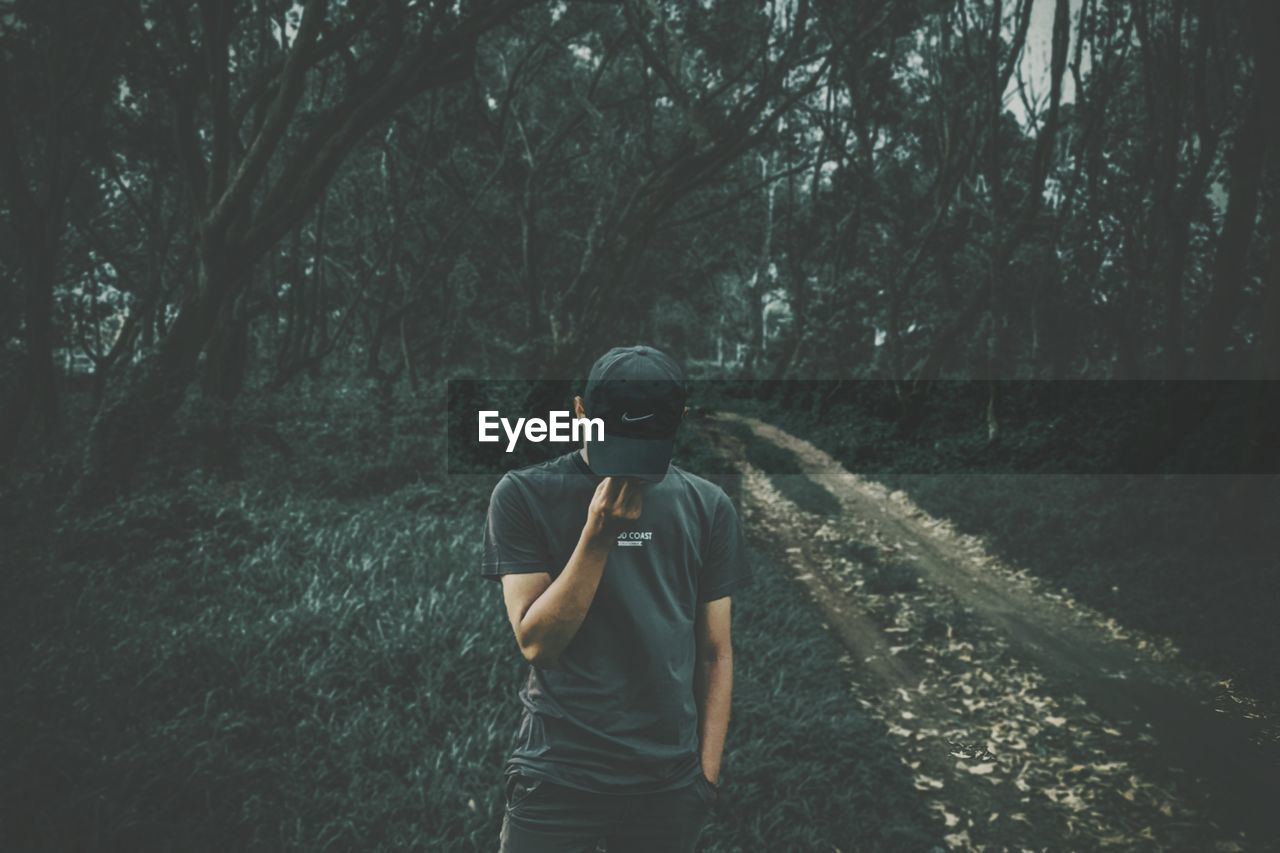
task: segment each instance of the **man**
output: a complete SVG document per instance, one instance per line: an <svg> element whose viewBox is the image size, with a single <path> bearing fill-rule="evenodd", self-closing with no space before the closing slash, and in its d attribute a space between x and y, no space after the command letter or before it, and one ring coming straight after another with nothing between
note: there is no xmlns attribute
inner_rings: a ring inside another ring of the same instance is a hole
<svg viewBox="0 0 1280 853"><path fill-rule="evenodd" d="M717 797L722 753L730 715L732 664L730 633L731 593L750 582L740 522L724 490L671 464L675 433L686 412L682 372L669 357L650 347L610 349L592 368L583 395L575 398L575 416L604 420L604 437L557 459L507 474L493 491L487 520L482 576L501 580L508 618L531 671L520 695L525 711L506 770L506 810L500 842L505 853L594 851L603 838L610 853L691 851Z"/></svg>

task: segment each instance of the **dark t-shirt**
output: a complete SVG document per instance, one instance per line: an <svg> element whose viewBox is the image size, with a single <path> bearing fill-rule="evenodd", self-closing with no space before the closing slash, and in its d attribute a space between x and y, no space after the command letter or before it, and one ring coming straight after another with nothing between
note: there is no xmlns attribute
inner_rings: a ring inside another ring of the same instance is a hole
<svg viewBox="0 0 1280 853"><path fill-rule="evenodd" d="M697 711L693 691L695 652L694 624L698 603L721 598L751 582L741 527L734 505L720 487L671 465L665 479L646 488L641 516L622 530L607 559L598 590L580 628L553 668L532 667L520 695L525 710L508 768L582 790L633 793L667 790L693 783L700 771ZM544 463L507 473L494 489L488 511L481 575L498 581L503 574L547 572L556 577L570 559L582 531L590 502L599 480L576 451Z"/></svg>

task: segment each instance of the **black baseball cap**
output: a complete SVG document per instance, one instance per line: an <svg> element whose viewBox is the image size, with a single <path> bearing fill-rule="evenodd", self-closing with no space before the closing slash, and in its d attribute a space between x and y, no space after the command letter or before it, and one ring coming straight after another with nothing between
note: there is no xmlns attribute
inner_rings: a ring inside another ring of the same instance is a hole
<svg viewBox="0 0 1280 853"><path fill-rule="evenodd" d="M588 447L588 464L596 474L658 481L665 477L674 449L674 439L684 413L687 391L682 371L672 358L649 346L614 347L598 359L590 370L583 396L587 417L603 419L604 440L592 441Z"/></svg>

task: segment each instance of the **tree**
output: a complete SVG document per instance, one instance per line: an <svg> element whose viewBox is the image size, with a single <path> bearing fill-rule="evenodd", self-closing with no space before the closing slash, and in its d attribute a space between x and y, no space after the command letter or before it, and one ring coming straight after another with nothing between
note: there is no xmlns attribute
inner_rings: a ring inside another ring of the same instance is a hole
<svg viewBox="0 0 1280 853"><path fill-rule="evenodd" d="M238 302L251 284L253 266L309 212L355 145L372 129L422 92L463 80L468 75L479 37L530 4L532 0L489 0L458 9L447 4L359 3L331 10L326 0L308 0L300 11L281 3L203 0L190 20L180 4L124 3L132 27L131 46L147 59L135 76L140 85L164 90L174 111L175 143L190 206L190 226L196 251L196 274L185 288L175 318L162 340L111 389L94 419L75 500L93 502L122 490L153 437L177 408L194 377L198 360L218 331L239 323ZM243 336L235 332L216 352L222 358L235 353Z"/></svg>
<svg viewBox="0 0 1280 853"><path fill-rule="evenodd" d="M64 239L72 209L85 203L93 188L84 181L90 166L103 158L108 106L115 92L120 51L116 38L120 23L102 5L83 10L68 0L15 3L6 13L0 43L0 188L3 192L14 261L10 269L22 295L13 301L22 320L22 359L0 415L0 466L9 461L16 450L30 414L34 411L47 434L59 421L58 384L53 352L57 344L53 305L55 284L60 278Z"/></svg>
<svg viewBox="0 0 1280 853"><path fill-rule="evenodd" d="M1248 104L1237 131L1231 156L1227 208L1218 242L1212 290L1205 313L1199 345L1201 373L1205 378L1221 378L1236 371L1229 370L1227 352L1232 328L1237 317L1248 270L1249 250L1257 220L1258 197L1268 144L1280 133L1275 109L1265 106L1280 88L1280 65L1274 53L1275 40L1280 34L1280 7L1265 0L1254 0L1249 6L1247 24L1252 49L1253 67Z"/></svg>

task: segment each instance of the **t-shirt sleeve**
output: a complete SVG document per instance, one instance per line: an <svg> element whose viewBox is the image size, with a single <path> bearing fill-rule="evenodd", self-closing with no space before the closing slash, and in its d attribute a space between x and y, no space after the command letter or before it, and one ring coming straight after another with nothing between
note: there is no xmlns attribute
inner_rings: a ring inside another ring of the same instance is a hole
<svg viewBox="0 0 1280 853"><path fill-rule="evenodd" d="M535 522L524 494L519 485L510 475L505 475L499 482L492 493L486 520L480 573L482 577L497 581L502 575L551 571L545 540Z"/></svg>
<svg viewBox="0 0 1280 853"><path fill-rule="evenodd" d="M727 596L734 591L750 584L752 579L750 566L748 562L742 525L733 503L725 493L720 492L707 539L707 547L698 581L698 602L706 602Z"/></svg>

